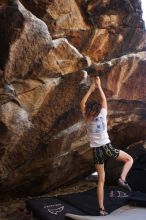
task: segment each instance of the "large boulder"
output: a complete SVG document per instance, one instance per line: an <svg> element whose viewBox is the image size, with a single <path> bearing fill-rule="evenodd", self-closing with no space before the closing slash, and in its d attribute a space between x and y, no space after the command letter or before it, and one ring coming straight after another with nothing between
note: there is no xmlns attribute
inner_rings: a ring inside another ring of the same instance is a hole
<svg viewBox="0 0 146 220"><path fill-rule="evenodd" d="M145 32L141 15L140 1L124 1L121 5L120 1L86 1L81 0L63 1L52 0L48 1L27 1L9 0L0 2L0 132L0 186L1 192L11 192L19 194L38 194L57 187L70 181L89 174L95 169L92 160L92 152L89 145L79 105L81 99L89 87L84 82L84 75L82 70L90 66L91 62L96 66L97 74L101 76L102 85L108 99L108 126L110 137L114 146L124 150L128 145L132 146L136 143L145 140L146 128L146 78L144 70L146 65L145 38ZM95 93L92 98L97 98Z"/></svg>
<svg viewBox="0 0 146 220"><path fill-rule="evenodd" d="M21 0L25 6L41 19L45 21L48 26L50 31L52 38L65 37L85 55L89 56L96 62L110 59L114 57L118 57L127 53L143 50L146 47L145 42L146 35L144 26L144 22L142 19L142 14L141 1L137 0L133 1L129 0L119 1L120 0L108 1L97 1L93 0L87 1L77 1L73 0L69 1L64 0L60 1L54 0L49 1L40 0L42 1L32 0L31 2L27 0L25 1Z"/></svg>
<svg viewBox="0 0 146 220"><path fill-rule="evenodd" d="M61 154L62 150L56 149L62 146L58 143L55 147L51 146L50 141L53 134L53 128L56 124L70 109L74 109L78 104L78 91L80 83L83 78L83 74L79 70L86 68L90 65L90 59L84 56L64 38L52 40L47 27L45 23L26 10L19 1L7 1L9 2L1 7L0 15L3 19L0 24L2 31L0 34L0 38L4 45L1 49L1 53L6 52L7 56L2 56L1 65L1 69L3 73L1 76L0 101L0 121L1 135L0 139L1 147L1 158L0 162L1 178L1 184L2 190L19 188L23 191L27 192L27 188L21 186L26 184L31 192L30 183L40 177L34 178L32 169L38 169L38 165L42 167L39 172L39 176L47 175L52 177L50 170L54 162L56 156ZM33 165L31 169L30 163L36 159L38 153L43 147L43 157L40 157L41 162L37 161L37 167ZM14 89L15 95L6 90L10 84ZM47 179L46 185L39 190L36 187L35 192L44 190L46 186L49 187ZM44 161L44 149L48 150L49 146L49 152ZM27 172L27 177L24 174L24 168L32 170ZM57 180L57 185L50 182L50 186L55 187L60 184ZM6 26L10 32L7 38L3 38L7 33ZM21 20L21 24L18 28L17 21ZM31 174L33 180L28 177ZM55 183L56 181L53 177L52 181ZM72 123L68 120L67 125ZM47 170L43 171L46 165ZM17 15L17 19L13 18Z"/></svg>
<svg viewBox="0 0 146 220"><path fill-rule="evenodd" d="M87 1L86 6L86 10L88 14L90 20L94 27L91 35L88 41L82 50L84 54L88 54L95 61L101 61L105 59L108 60L114 57L118 57L124 54L141 50L145 47L145 36L144 23L142 19L142 15L141 2L136 0L137 1L124 0L126 1L120 1L116 0L112 1L98 1L90 0L92 1Z"/></svg>

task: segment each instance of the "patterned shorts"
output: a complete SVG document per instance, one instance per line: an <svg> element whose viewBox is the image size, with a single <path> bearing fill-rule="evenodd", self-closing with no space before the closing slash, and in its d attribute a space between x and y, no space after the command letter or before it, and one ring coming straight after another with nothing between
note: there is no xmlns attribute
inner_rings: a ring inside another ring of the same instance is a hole
<svg viewBox="0 0 146 220"><path fill-rule="evenodd" d="M109 143L100 147L93 148L93 159L95 164L104 164L105 160L110 159L114 159L118 157L119 155L120 150L118 149L113 148L111 144L112 143Z"/></svg>

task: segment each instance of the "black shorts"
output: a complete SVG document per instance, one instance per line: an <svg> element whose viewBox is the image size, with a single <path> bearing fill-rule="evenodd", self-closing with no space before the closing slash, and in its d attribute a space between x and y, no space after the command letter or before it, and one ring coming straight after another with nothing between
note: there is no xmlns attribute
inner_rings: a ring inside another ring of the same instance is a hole
<svg viewBox="0 0 146 220"><path fill-rule="evenodd" d="M93 159L95 164L104 164L105 160L110 159L114 159L118 157L119 155L120 150L118 149L113 148L111 144L112 143L109 143L100 147L93 148Z"/></svg>

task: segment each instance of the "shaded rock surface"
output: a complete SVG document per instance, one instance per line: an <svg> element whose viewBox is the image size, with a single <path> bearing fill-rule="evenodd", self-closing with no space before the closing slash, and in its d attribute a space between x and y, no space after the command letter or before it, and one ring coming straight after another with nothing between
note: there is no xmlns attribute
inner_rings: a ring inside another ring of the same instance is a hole
<svg viewBox="0 0 146 220"><path fill-rule="evenodd" d="M15 194L39 194L81 177L85 176L95 170L92 160L92 152L88 144L85 128L79 106L80 101L88 87L83 83L84 75L82 71L92 63L96 66L97 74L101 76L102 85L108 99L109 112L108 117L109 121L108 126L110 137L114 146L123 149L138 142L142 145L145 140L146 130L146 77L145 70L146 62L145 39L146 34L141 16L142 12L140 1L92 1L75 0L67 1L59 1L55 0L47 1L42 0L22 1L0 1L0 101L0 191ZM15 93L8 92L4 87L9 84L13 86ZM97 98L95 93L92 98Z"/></svg>

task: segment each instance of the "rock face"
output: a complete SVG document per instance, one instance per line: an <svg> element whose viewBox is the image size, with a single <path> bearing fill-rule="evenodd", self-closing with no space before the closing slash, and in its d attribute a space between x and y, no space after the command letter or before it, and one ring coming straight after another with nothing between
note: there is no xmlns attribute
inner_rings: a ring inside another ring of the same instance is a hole
<svg viewBox="0 0 146 220"><path fill-rule="evenodd" d="M84 76L82 70L94 63L97 70L97 75L100 75L103 87L108 99L109 112L108 116L109 120L108 127L111 140L117 148L124 149L128 146L134 146L138 141L143 147L146 131L146 76L145 71L146 61L145 40L146 34L141 16L141 5L139 0L131 1L85 1L81 0L61 1L54 0L48 1L41 0L23 1L0 1L0 118L0 188L2 192L13 192L19 194L37 194L57 187L72 180L90 174L94 169L91 151L87 140L86 133L79 106L80 100L88 87L82 84Z"/></svg>

